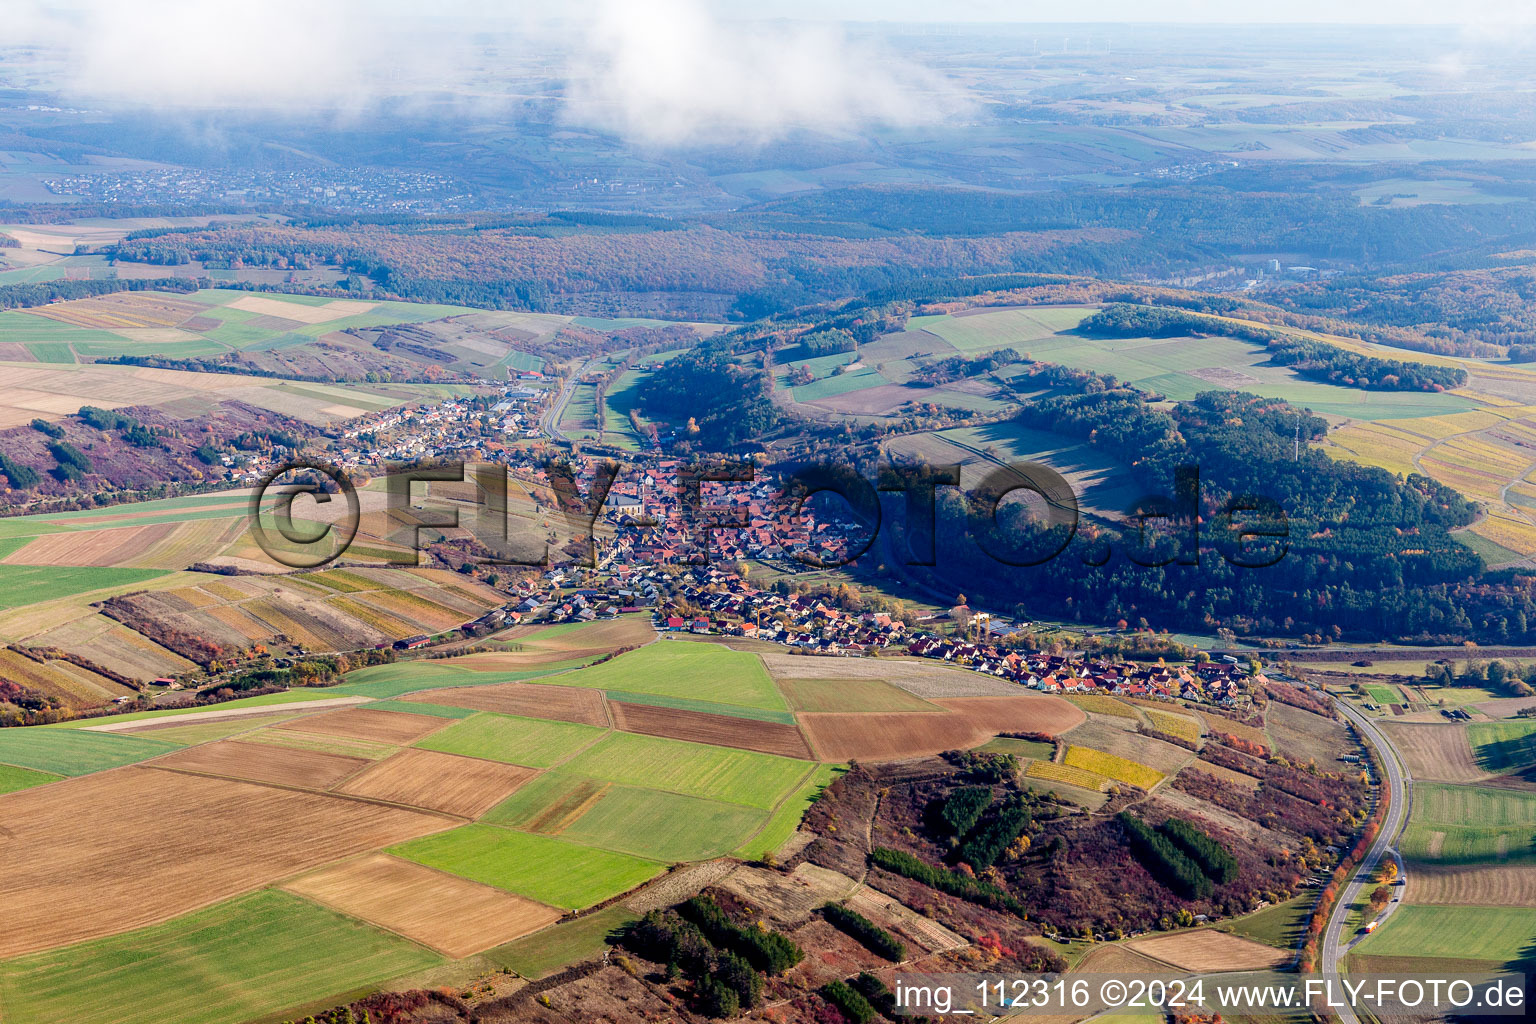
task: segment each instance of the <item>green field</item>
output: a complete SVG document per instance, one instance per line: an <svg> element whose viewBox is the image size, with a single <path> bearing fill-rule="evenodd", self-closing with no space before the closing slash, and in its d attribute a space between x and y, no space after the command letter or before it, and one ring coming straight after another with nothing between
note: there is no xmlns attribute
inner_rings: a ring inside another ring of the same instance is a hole
<svg viewBox="0 0 1536 1024"><path fill-rule="evenodd" d="M796 723L792 712L748 707L737 704L725 704L680 697L672 697L621 690L608 690L605 694L609 700L625 703L667 708L791 725Z"/></svg>
<svg viewBox="0 0 1536 1024"><path fill-rule="evenodd" d="M441 958L421 947L285 893L267 889L151 927L0 963L0 1002L7 1024L219 1024L276 1013L321 995L349 992L440 963Z"/></svg>
<svg viewBox="0 0 1536 1024"><path fill-rule="evenodd" d="M13 728L0 730L0 763L65 776L78 776L134 763L181 748L178 744L141 738L82 731Z"/></svg>
<svg viewBox="0 0 1536 1024"><path fill-rule="evenodd" d="M110 588L128 589L136 585L168 574L167 570L147 569L42 566L0 564L0 610L22 607L75 594Z"/></svg>
<svg viewBox="0 0 1536 1024"><path fill-rule="evenodd" d="M778 680L778 684L796 712L929 712L941 710L936 706L883 680L862 678L830 679L810 679L787 678Z"/></svg>
<svg viewBox="0 0 1536 1024"><path fill-rule="evenodd" d="M23 768L0 764L0 794L18 791L58 780L62 776Z"/></svg>
<svg viewBox="0 0 1536 1024"><path fill-rule="evenodd" d="M593 806L559 833L562 838L612 851L669 862L703 860L727 854L763 826L769 815L764 811L743 806L630 786L610 786Z"/></svg>
<svg viewBox="0 0 1536 1024"><path fill-rule="evenodd" d="M1372 701L1381 705L1388 705L1398 703L1403 703L1403 698L1400 692L1395 688L1385 684L1364 684L1364 688Z"/></svg>
<svg viewBox="0 0 1536 1024"><path fill-rule="evenodd" d="M476 824L416 840L393 848L390 852L417 862L566 909L580 909L628 891L661 872L661 863L583 846L552 837L520 832L491 825Z"/></svg>
<svg viewBox="0 0 1536 1024"><path fill-rule="evenodd" d="M416 744L420 748L545 769L562 761L602 736L605 730L591 726L489 713L481 713L455 723Z"/></svg>
<svg viewBox="0 0 1536 1024"><path fill-rule="evenodd" d="M560 923L535 934L488 951L481 955L496 966L509 968L526 979L537 980L570 964L597 956L623 926L636 919L637 915L623 906L616 905L578 919Z"/></svg>
<svg viewBox="0 0 1536 1024"><path fill-rule="evenodd" d="M1222 930L1282 949L1291 950L1297 947L1315 901L1310 895L1303 895L1217 926Z"/></svg>
<svg viewBox="0 0 1536 1024"><path fill-rule="evenodd" d="M1356 950L1362 956L1409 956L1491 961L1511 961L1529 953L1532 943L1536 941L1536 913L1528 908L1498 907L1464 907L1408 905L1397 910L1383 927L1363 940Z"/></svg>
<svg viewBox="0 0 1536 1024"><path fill-rule="evenodd" d="M658 789L771 810L781 797L805 775L811 763L777 756L628 733L613 733L564 765L569 772L615 782Z"/></svg>
<svg viewBox="0 0 1536 1024"><path fill-rule="evenodd" d="M217 709L221 711L234 709L305 703L313 701L332 699L337 695L329 689L311 688L303 688L233 700L220 703ZM193 707L129 713L113 716L108 720L115 723L179 717L206 712L211 709L204 707ZM79 719L37 727L44 730L79 730L104 723L102 718L90 719Z"/></svg>
<svg viewBox="0 0 1536 1024"><path fill-rule="evenodd" d="M757 656L710 643L678 641L651 644L580 672L566 673L544 681L552 684L619 690L773 710L790 710Z"/></svg>
<svg viewBox="0 0 1536 1024"><path fill-rule="evenodd" d="M1467 726L1468 737L1478 764L1490 771L1498 772L1527 767L1536 764L1536 721L1502 721L1473 723Z"/></svg>
<svg viewBox="0 0 1536 1024"><path fill-rule="evenodd" d="M1020 758L1028 758L1048 760L1054 755L1054 743L1007 737L997 737L976 749L982 752L1014 755Z"/></svg>
<svg viewBox="0 0 1536 1024"><path fill-rule="evenodd" d="M1401 845L1404 856L1412 860L1452 864L1536 860L1536 794L1482 787L1415 783L1411 817Z"/></svg>
<svg viewBox="0 0 1536 1024"><path fill-rule="evenodd" d="M759 859L778 850L798 828L806 812L832 782L847 770L846 766L823 764L818 766L810 778L780 804L762 830L734 851L732 855L745 859Z"/></svg>
<svg viewBox="0 0 1536 1024"><path fill-rule="evenodd" d="M1176 401L1188 400L1203 391L1237 389L1285 401L1321 414L1365 420L1417 418L1476 409L1474 401L1448 393L1373 392L1305 380L1284 367L1268 366L1269 353L1256 344L1225 337L1139 338L1096 338L1072 332L1086 310L1028 308L999 310L964 316L912 317L909 330L927 330L969 355L1008 346L1035 360L1113 375L1121 381Z"/></svg>
<svg viewBox="0 0 1536 1024"><path fill-rule="evenodd" d="M450 687L488 685L532 679L585 664L586 660L579 659L566 662L547 664L525 671L493 672L479 671L443 663L412 661L369 667L348 674L344 681L327 689L335 694L363 696L385 699L415 692Z"/></svg>

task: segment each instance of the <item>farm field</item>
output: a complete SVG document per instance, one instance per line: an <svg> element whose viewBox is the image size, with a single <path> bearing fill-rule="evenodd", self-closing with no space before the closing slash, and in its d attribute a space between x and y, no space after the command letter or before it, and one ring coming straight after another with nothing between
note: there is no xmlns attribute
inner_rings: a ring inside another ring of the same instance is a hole
<svg viewBox="0 0 1536 1024"><path fill-rule="evenodd" d="M1269 355L1258 345L1227 337L1137 338L1098 338L1075 333L1074 329L1092 309L984 309L951 316L912 318L908 329L922 329L971 355L1007 346L1036 360L1110 374L1135 387L1177 400L1189 400L1202 391L1235 389L1283 400L1325 416L1363 420L1398 419L1449 414L1477 408L1476 402L1455 394L1379 393L1305 380L1284 367L1268 366Z"/></svg>
<svg viewBox="0 0 1536 1024"><path fill-rule="evenodd" d="M337 711L328 711L278 725L278 729L313 734L399 745L412 743L444 726L444 720L432 716L395 714L364 708L349 708Z"/></svg>
<svg viewBox="0 0 1536 1024"><path fill-rule="evenodd" d="M808 762L771 755L709 746L681 741L626 733L612 733L562 766L568 772L617 783L641 786L771 810L785 794L807 774L811 766Z"/></svg>
<svg viewBox="0 0 1536 1024"><path fill-rule="evenodd" d="M768 816L765 811L740 805L633 787L615 786L609 787L593 805L558 833L562 838L603 849L670 862L700 860L725 855L763 826Z"/></svg>
<svg viewBox="0 0 1536 1024"><path fill-rule="evenodd" d="M525 718L489 713L481 713L454 723L416 744L421 749L546 769L565 760L598 740L604 733L604 729L571 723Z"/></svg>
<svg viewBox="0 0 1536 1024"><path fill-rule="evenodd" d="M0 893L0 914L9 924L0 937L0 956L12 956L106 935L161 921L331 860L442 830L451 823L443 817L302 791L141 767L130 767L0 796L10 840L6 841L7 885Z"/></svg>
<svg viewBox="0 0 1536 1024"><path fill-rule="evenodd" d="M169 1019L190 1024L213 1024L271 1014L320 993L339 992L377 984L404 973L432 966L441 958L419 946L296 897L264 890L162 924L51 952L0 962L0 1001L9 1024L158 1024Z"/></svg>
<svg viewBox="0 0 1536 1024"><path fill-rule="evenodd" d="M654 643L595 666L549 679L550 684L630 691L771 710L788 710L788 706L756 655L735 651L718 644L669 641Z"/></svg>
<svg viewBox="0 0 1536 1024"><path fill-rule="evenodd" d="M1496 722L1474 722L1465 728L1477 764L1492 773L1528 767L1536 763L1536 721L1500 721Z"/></svg>
<svg viewBox="0 0 1536 1024"><path fill-rule="evenodd" d="M1112 754L1086 747L1070 745L1061 763L1065 766L1077 768L1145 789L1151 789L1164 779L1164 774L1143 764Z"/></svg>
<svg viewBox="0 0 1536 1024"><path fill-rule="evenodd" d="M453 959L460 959L515 939L559 920L560 912L505 892L383 854L372 855L330 866L286 883L283 888L419 942Z"/></svg>
<svg viewBox="0 0 1536 1024"><path fill-rule="evenodd" d="M1294 951L1298 946L1314 902L1306 894L1219 925L1222 930L1286 951Z"/></svg>
<svg viewBox="0 0 1536 1024"><path fill-rule="evenodd" d="M531 718L549 719L605 728L609 723L600 691L528 683L508 682L482 686L452 687L401 698L401 710L410 708L419 701L461 709L462 713L454 717L468 717L478 710Z"/></svg>
<svg viewBox="0 0 1536 1024"><path fill-rule="evenodd" d="M140 762L179 749L176 744L153 739L80 731L25 729L0 729L0 763L61 776L79 776Z"/></svg>
<svg viewBox="0 0 1536 1024"><path fill-rule="evenodd" d="M487 952L487 959L499 966L508 967L524 977L537 980L572 962L597 954L605 948L607 938L623 926L640 916L621 905L615 905L592 914L545 929L534 936L512 942Z"/></svg>
<svg viewBox="0 0 1536 1024"><path fill-rule="evenodd" d="M808 760L814 757L797 725L790 723L768 722L688 710L612 701L608 706L616 728L626 732L678 739Z"/></svg>
<svg viewBox="0 0 1536 1024"><path fill-rule="evenodd" d="M25 607L60 597L118 589L127 589L167 574L165 570L143 569L19 565L0 563L0 610Z"/></svg>
<svg viewBox="0 0 1536 1024"><path fill-rule="evenodd" d="M408 749L388 758L347 780L335 791L418 807L473 819L485 813L533 776L533 771L518 766L418 749Z"/></svg>
<svg viewBox="0 0 1536 1024"><path fill-rule="evenodd" d="M1526 908L1477 906L1426 906L1410 904L1400 907L1382 928L1365 938L1354 950L1358 955L1375 957L1402 956L1488 961L1513 961L1528 953L1532 942L1536 940L1536 915Z"/></svg>
<svg viewBox="0 0 1536 1024"><path fill-rule="evenodd" d="M1040 732L1055 736L1083 722L1083 712L1058 697L1016 692L1015 696L936 699L943 712L801 714L801 724L821 760L830 762L894 760L975 747L1005 732Z"/></svg>
<svg viewBox="0 0 1536 1024"><path fill-rule="evenodd" d="M1454 782L1475 782L1489 775L1475 760L1465 725L1398 723L1387 720L1379 724L1388 733L1394 746L1403 757L1415 780Z"/></svg>
<svg viewBox="0 0 1536 1024"><path fill-rule="evenodd" d="M1402 854L1413 860L1449 866L1536 860L1536 793L1485 787L1415 783L1410 823L1403 837Z"/></svg>
<svg viewBox="0 0 1536 1024"><path fill-rule="evenodd" d="M596 849L557 838L509 830L492 825L470 825L394 847L391 854L563 909L581 909L627 891L661 872L662 863Z"/></svg>
<svg viewBox="0 0 1536 1024"><path fill-rule="evenodd" d="M938 706L915 696L880 679L843 679L781 678L777 683L795 711L812 712L899 712L903 711L930 712L939 710Z"/></svg>
<svg viewBox="0 0 1536 1024"><path fill-rule="evenodd" d="M19 791L50 782L58 781L62 776L55 774L0 764L0 795Z"/></svg>
<svg viewBox="0 0 1536 1024"><path fill-rule="evenodd" d="M805 813L821 794L846 768L840 766L823 764L816 767L810 778L793 793L784 799L758 834L749 839L734 851L732 855L745 859L758 859L778 851L796 831Z"/></svg>
<svg viewBox="0 0 1536 1024"><path fill-rule="evenodd" d="M162 757L155 762L155 767L300 788L326 790L367 767L371 762L365 759L315 750L299 749L233 740L222 740L190 747Z"/></svg>
<svg viewBox="0 0 1536 1024"><path fill-rule="evenodd" d="M1213 929L1201 929L1144 939L1138 939L1127 944L1130 949L1185 970L1194 972L1256 970L1279 966L1292 960L1292 954L1242 937Z"/></svg>

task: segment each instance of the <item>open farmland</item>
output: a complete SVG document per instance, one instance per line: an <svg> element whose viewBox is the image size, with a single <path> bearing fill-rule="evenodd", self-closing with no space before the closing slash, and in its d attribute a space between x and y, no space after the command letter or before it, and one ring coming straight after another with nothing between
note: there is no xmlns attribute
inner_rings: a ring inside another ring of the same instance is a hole
<svg viewBox="0 0 1536 1024"><path fill-rule="evenodd" d="M939 710L938 706L915 696L880 679L866 678L791 678L780 678L777 683L795 711L826 713L849 712L931 712Z"/></svg>
<svg viewBox="0 0 1536 1024"><path fill-rule="evenodd" d="M0 763L65 776L79 776L135 763L176 750L177 745L152 739L73 730L14 729L0 729Z"/></svg>
<svg viewBox="0 0 1536 1024"><path fill-rule="evenodd" d="M185 1024L220 1024L274 1013L321 993L378 985L395 976L435 965L440 958L415 944L285 893L264 890L204 909L177 920L72 947L0 963L0 998L9 1024L155 1024L172 1019Z"/></svg>
<svg viewBox="0 0 1536 1024"><path fill-rule="evenodd" d="M1518 907L1536 908L1536 870L1532 870L1528 854L1520 864L1485 863L1447 866L1425 862L1415 864L1408 877L1405 899L1414 904L1459 906Z"/></svg>
<svg viewBox="0 0 1536 1024"><path fill-rule="evenodd" d="M770 722L670 708L614 702L610 706L615 728L628 732L652 735L803 759L811 759L813 755L795 724Z"/></svg>
<svg viewBox="0 0 1536 1024"><path fill-rule="evenodd" d="M342 737L399 745L413 743L447 724L439 717L403 714L360 708L350 708L310 716L276 726L281 729L313 734Z"/></svg>
<svg viewBox="0 0 1536 1024"><path fill-rule="evenodd" d="M424 749L539 768L546 768L565 761L600 738L605 730L573 723L524 718L490 713L482 713L455 722L416 745Z"/></svg>
<svg viewBox="0 0 1536 1024"><path fill-rule="evenodd" d="M1474 757L1466 728L1457 724L1436 724L1398 723L1387 720L1379 724L1387 731L1394 746L1402 756L1415 779L1450 782L1473 782L1486 778L1489 773L1480 767Z"/></svg>
<svg viewBox="0 0 1536 1024"><path fill-rule="evenodd" d="M1164 774L1144 764L1088 747L1074 745L1068 747L1062 763L1066 766L1078 768L1144 789L1151 789L1164 779Z"/></svg>
<svg viewBox="0 0 1536 1024"><path fill-rule="evenodd" d="M248 781L321 790L328 789L371 764L366 759L312 750L297 749L231 740L223 740L191 747L160 758L154 763L157 768L221 776Z"/></svg>
<svg viewBox="0 0 1536 1024"><path fill-rule="evenodd" d="M1443 865L1463 865L1536 860L1536 793L1486 787L1417 783L1414 787L1412 814L1401 845L1402 853L1410 859Z"/></svg>
<svg viewBox="0 0 1536 1024"><path fill-rule="evenodd" d="M0 796L9 837L6 841L6 886L0 893L0 914L9 924L0 938L0 956L10 956L110 934L167 919L321 863L444 829L450 822L440 816L239 781L133 767Z"/></svg>
<svg viewBox="0 0 1536 1024"><path fill-rule="evenodd" d="M1426 906L1410 904L1400 907L1382 928L1364 939L1355 949L1359 955L1377 957L1401 956L1442 958L1447 960L1512 961L1527 955L1536 937L1536 914L1525 908L1488 906Z"/></svg>
<svg viewBox="0 0 1536 1024"><path fill-rule="evenodd" d="M803 761L747 751L726 749L681 741L626 733L612 733L562 766L569 772L618 783L648 787L693 796L770 809L806 775L811 765Z"/></svg>
<svg viewBox="0 0 1536 1024"><path fill-rule="evenodd" d="M484 711L529 718L540 718L576 723L596 727L607 727L608 721L600 691L526 683L510 682L483 686L451 687L404 697L405 702L424 702L462 708L468 711Z"/></svg>
<svg viewBox="0 0 1536 1024"><path fill-rule="evenodd" d="M1523 720L1472 723L1465 728L1477 764L1490 772L1500 772L1529 767L1536 763L1536 721Z"/></svg>
<svg viewBox="0 0 1536 1024"><path fill-rule="evenodd" d="M557 921L561 912L499 890L383 854L374 854L322 869L284 884L284 888L414 940L457 960L512 940Z"/></svg>
<svg viewBox="0 0 1536 1024"><path fill-rule="evenodd" d="M1003 732L1041 732L1055 736L1083 722L1083 713L1058 697L1024 693L1014 687L1014 697L966 697L935 701L946 710L939 712L801 714L801 723L822 761L868 760L873 761L902 759L977 746Z"/></svg>
<svg viewBox="0 0 1536 1024"><path fill-rule="evenodd" d="M389 852L416 862L557 907L575 909L587 907L633 888L662 871L661 863L583 846L553 837L518 832L491 825L471 825L395 847Z"/></svg>
<svg viewBox="0 0 1536 1024"><path fill-rule="evenodd" d="M478 818L534 775L532 770L517 766L411 748L382 761L338 786L337 792L413 806L469 818Z"/></svg>
<svg viewBox="0 0 1536 1024"><path fill-rule="evenodd" d="M621 690L775 710L789 709L757 655L734 651L722 645L676 641L654 643L595 666L547 680L550 684Z"/></svg>
<svg viewBox="0 0 1536 1024"><path fill-rule="evenodd" d="M0 795L19 791L50 782L59 781L60 775L0 764Z"/></svg>
<svg viewBox="0 0 1536 1024"><path fill-rule="evenodd" d="M668 862L702 860L727 854L763 826L769 815L765 811L741 805L634 787L611 786L586 811L555 834L572 841L609 850Z"/></svg>
<svg viewBox="0 0 1536 1024"><path fill-rule="evenodd" d="M1200 929L1146 939L1138 939L1128 944L1128 948L1181 969L1192 972L1261 970L1287 964L1292 958L1291 954L1241 937L1212 929Z"/></svg>

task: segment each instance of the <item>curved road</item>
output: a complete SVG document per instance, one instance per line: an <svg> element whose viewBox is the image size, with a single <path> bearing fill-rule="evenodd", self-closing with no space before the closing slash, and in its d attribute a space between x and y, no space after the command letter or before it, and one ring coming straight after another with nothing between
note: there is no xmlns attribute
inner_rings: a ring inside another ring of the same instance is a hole
<svg viewBox="0 0 1536 1024"><path fill-rule="evenodd" d="M1321 973L1338 973L1344 956L1360 937L1344 935L1349 907L1362 893L1383 856L1390 854L1402 866L1395 845L1407 818L1411 802L1411 777L1391 744L1373 722L1342 700L1334 699L1340 710L1375 747L1382 761L1384 794L1391 794L1388 811L1377 838L1340 894L1324 932L1321 959ZM1393 912L1401 903L1403 887L1395 887L1395 892L1381 920ZM1343 1024L1359 1024L1357 1016L1349 1007L1341 1007L1338 1012Z"/></svg>
<svg viewBox="0 0 1536 1024"><path fill-rule="evenodd" d="M580 379L596 360L595 356L583 364L566 379L562 386L562 390L544 416L541 423L545 433L552 440L563 443L569 443L570 439L560 431L558 425Z"/></svg>

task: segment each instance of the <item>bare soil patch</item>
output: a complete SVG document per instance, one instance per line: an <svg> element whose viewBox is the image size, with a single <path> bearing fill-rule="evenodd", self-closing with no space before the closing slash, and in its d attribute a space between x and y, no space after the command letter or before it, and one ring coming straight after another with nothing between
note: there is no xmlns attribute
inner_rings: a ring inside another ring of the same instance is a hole
<svg viewBox="0 0 1536 1024"><path fill-rule="evenodd" d="M1536 907L1536 871L1528 865L1487 865L1463 867L1416 864L1408 873L1406 900L1416 904L1438 904L1462 906L1513 906Z"/></svg>
<svg viewBox="0 0 1536 1024"><path fill-rule="evenodd" d="M1088 747L1154 768L1165 775L1171 775L1195 757L1194 752L1139 733L1130 732L1095 715L1090 715L1088 721L1068 732L1065 737L1070 743Z"/></svg>
<svg viewBox="0 0 1536 1024"><path fill-rule="evenodd" d="M611 706L615 727L623 731L748 750L807 760L814 758L798 728L792 725L668 708L613 702Z"/></svg>
<svg viewBox="0 0 1536 1024"><path fill-rule="evenodd" d="M1476 763L1464 727L1456 724L1422 724L1385 721L1378 723L1390 738L1393 745L1402 756L1414 778L1427 781L1472 782L1486 778L1487 774Z"/></svg>
<svg viewBox="0 0 1536 1024"><path fill-rule="evenodd" d="M0 798L0 814L11 837L5 841L5 884L0 887L0 956L8 957L111 934L167 919L328 861L442 830L452 823L442 817L370 803L241 782L133 767L72 779Z"/></svg>
<svg viewBox="0 0 1536 1024"><path fill-rule="evenodd" d="M1337 768L1340 755L1357 751L1356 747L1344 726L1340 723L1278 701L1268 703L1265 720L1267 729L1274 742L1275 753L1302 764L1312 760L1324 770Z"/></svg>
<svg viewBox="0 0 1536 1024"><path fill-rule="evenodd" d="M819 679L858 678L887 681L921 698L1019 695L1025 691L1020 686L978 673L947 667L930 659L902 658L849 658L788 655L781 648L759 651L771 675L776 679L790 678Z"/></svg>
<svg viewBox="0 0 1536 1024"><path fill-rule="evenodd" d="M1129 949L1188 971L1203 972L1258 970L1287 963L1292 958L1289 953L1240 937L1211 929L1203 929L1137 940L1127 944Z"/></svg>
<svg viewBox="0 0 1536 1024"><path fill-rule="evenodd" d="M377 764L339 787L337 792L405 804L477 819L536 774L532 769L427 750L408 749Z"/></svg>
<svg viewBox="0 0 1536 1024"><path fill-rule="evenodd" d="M1057 735L1083 722L1083 712L1060 698L1019 693L1017 686L1013 697L968 697L936 701L949 713L850 713L804 714L798 717L822 761L874 761L901 760L974 747L1003 732L1040 732Z"/></svg>
<svg viewBox="0 0 1536 1024"><path fill-rule="evenodd" d="M444 688L402 697L403 701L439 704L527 717L563 721L602 727L608 726L602 693L592 689L511 682L484 686Z"/></svg>
<svg viewBox="0 0 1536 1024"><path fill-rule="evenodd" d="M51 534L35 537L3 560L7 564L65 566L91 566L108 567L117 566L141 558L158 542L169 536L178 526L174 523L159 523L149 525L83 532Z"/></svg>
<svg viewBox="0 0 1536 1024"><path fill-rule="evenodd" d="M242 780L321 790L328 789L373 762L367 760L320 752L225 740L191 747L162 756L148 763L157 768L224 776Z"/></svg>
<svg viewBox="0 0 1536 1024"><path fill-rule="evenodd" d="M376 741L399 745L410 744L448 724L452 721L432 716L359 708L349 708L342 710L311 716L285 723L276 728L306 733Z"/></svg>
<svg viewBox="0 0 1536 1024"><path fill-rule="evenodd" d="M1076 971L1112 974L1127 976L1169 973L1169 965L1132 950L1122 943L1099 945L1089 952L1077 965Z"/></svg>
<svg viewBox="0 0 1536 1024"><path fill-rule="evenodd" d="M284 884L284 888L398 933L437 950L456 960L531 933L560 919L562 912L500 890L378 852L314 872Z"/></svg>

